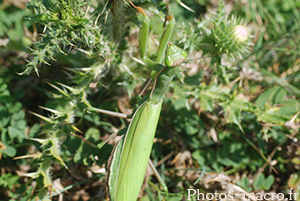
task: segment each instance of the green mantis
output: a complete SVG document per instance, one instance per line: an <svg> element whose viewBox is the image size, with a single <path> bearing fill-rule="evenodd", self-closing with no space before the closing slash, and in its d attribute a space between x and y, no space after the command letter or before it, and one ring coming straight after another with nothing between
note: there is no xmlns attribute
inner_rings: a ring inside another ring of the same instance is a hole
<svg viewBox="0 0 300 201"><path fill-rule="evenodd" d="M167 24L165 30L160 42L157 53L157 57L155 61L150 60L146 55L147 42L150 20L146 15L143 9L135 6L131 3L144 17L141 28L139 41L140 47L140 55L145 64L153 71L151 76L154 81L153 89L144 102L139 106L135 112L125 135L116 147L112 156L108 177L108 186L110 199L113 201L132 201L137 200L145 175L146 170L152 147L153 141L161 110L163 98L169 85L173 78L178 65L187 57L187 52L174 45L169 43L175 22L174 18L171 16L166 16ZM163 65L163 59L165 58L165 65Z"/></svg>

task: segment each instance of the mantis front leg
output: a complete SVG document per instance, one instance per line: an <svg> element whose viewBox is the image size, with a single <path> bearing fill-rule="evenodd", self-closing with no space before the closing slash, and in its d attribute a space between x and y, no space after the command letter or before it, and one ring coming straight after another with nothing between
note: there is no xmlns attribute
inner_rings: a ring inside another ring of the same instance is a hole
<svg viewBox="0 0 300 201"><path fill-rule="evenodd" d="M174 17L168 17L169 22L161 39L159 47L156 61L150 60L146 55L147 41L150 21L141 7L134 7L145 16L143 21L140 33L140 53L143 60L149 68L155 72L155 83L153 88L146 101L140 105L135 112L125 135L116 147L111 159L111 163L108 176L109 195L112 201L132 201L137 200L145 175L146 170L152 147L156 129L161 111L163 97L176 71L176 66L182 62L186 58L187 54L185 51L169 43L175 22ZM161 64L166 53L166 65Z"/></svg>

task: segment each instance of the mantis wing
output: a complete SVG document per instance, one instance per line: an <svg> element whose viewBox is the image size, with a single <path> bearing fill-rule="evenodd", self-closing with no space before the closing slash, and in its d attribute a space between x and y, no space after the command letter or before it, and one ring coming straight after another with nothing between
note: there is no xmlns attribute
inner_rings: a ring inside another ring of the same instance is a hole
<svg viewBox="0 0 300 201"><path fill-rule="evenodd" d="M112 174L108 180L111 201L132 201L137 200L144 178L153 143L154 138L157 125L160 114L162 102L154 103L149 102L151 101L147 101L141 105L135 113L125 136L124 142L119 143L115 150L114 157L110 170Z"/></svg>

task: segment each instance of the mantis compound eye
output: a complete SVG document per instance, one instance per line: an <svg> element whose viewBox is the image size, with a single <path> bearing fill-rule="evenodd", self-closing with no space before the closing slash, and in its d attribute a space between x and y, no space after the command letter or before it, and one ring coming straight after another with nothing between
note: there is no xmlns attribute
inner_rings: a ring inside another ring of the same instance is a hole
<svg viewBox="0 0 300 201"><path fill-rule="evenodd" d="M184 50L180 48L173 44L169 44L167 50L166 54L165 61L166 66L171 67L175 67L182 63L187 57L187 52Z"/></svg>

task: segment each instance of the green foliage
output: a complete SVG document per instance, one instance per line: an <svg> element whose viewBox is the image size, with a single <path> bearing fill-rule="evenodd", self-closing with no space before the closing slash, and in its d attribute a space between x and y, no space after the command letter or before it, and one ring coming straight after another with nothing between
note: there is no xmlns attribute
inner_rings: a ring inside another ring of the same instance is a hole
<svg viewBox="0 0 300 201"><path fill-rule="evenodd" d="M4 188L9 187L7 188L12 189L13 187L13 185L15 185L19 183L19 181L18 183L19 177L15 175L13 175L10 173L6 174L1 175L0 180L0 185L4 187Z"/></svg>
<svg viewBox="0 0 300 201"><path fill-rule="evenodd" d="M300 193L299 156L299 118L300 76L299 71L300 1L261 0L247 1L221 1L216 4L212 1L184 1L186 5L193 9L195 13L190 12L174 1L170 1L168 6L162 1L133 1L144 9L150 17L151 23L147 55L155 55L167 11L175 17L177 23L171 41L188 51L188 59L179 69L165 99L152 151L151 158L168 186L170 200L182 200L188 198L186 189L191 188L207 193L227 184L236 184L249 193L264 192L288 193L291 187L295 193ZM138 37L140 18L136 18L136 11L122 0L109 1L31 0L26 6L18 1L0 1L0 69L0 170L0 197L4 200L38 200L57 199L61 191L64 200L106 200L104 177L95 176L103 173L110 154L115 143L114 134L128 125L128 121L97 112L101 109L130 114L140 99L136 97L150 73L138 58ZM165 195L155 177L151 175L148 184L143 189L143 200L162 200ZM219 178L210 178L211 174L221 175L225 174L232 180L228 183ZM244 40L239 26L244 26L251 36ZM19 76L20 71L29 76ZM201 182L193 184L199 177ZM219 185L209 185L213 181ZM38 72L38 76L32 70Z"/></svg>
<svg viewBox="0 0 300 201"><path fill-rule="evenodd" d="M7 40L9 48L15 49L22 48L21 44L25 45L26 46L30 44L30 43L29 39L25 36L24 35L23 30L24 26L28 26L28 22L23 19L31 15L31 13L26 10L22 9L22 7L17 8L19 7L12 6L8 4L2 4L2 2L1 1L0 19L1 17L0 28L0 36L4 43Z"/></svg>
<svg viewBox="0 0 300 201"><path fill-rule="evenodd" d="M273 175L269 175L266 179L264 175L264 174L261 173L257 175L253 183L253 186L255 190L263 189L264 190L269 190L273 184L275 180L274 176Z"/></svg>
<svg viewBox="0 0 300 201"><path fill-rule="evenodd" d="M27 138L25 132L27 127L27 123L25 119L25 113L22 109L22 104L19 102L15 102L13 97L7 87L7 84L0 78L0 122L1 140L1 144L0 155L3 155L3 157L14 157L17 151L16 147L13 145L21 143Z"/></svg>
<svg viewBox="0 0 300 201"><path fill-rule="evenodd" d="M264 190L269 191L273 184L274 184L275 178L273 175L269 175L266 179L265 176L263 173L259 173L255 178L253 182L252 188L249 181L250 180L246 177L243 177L239 182L238 180L237 184L247 191L250 192L254 189L256 191L260 190Z"/></svg>

